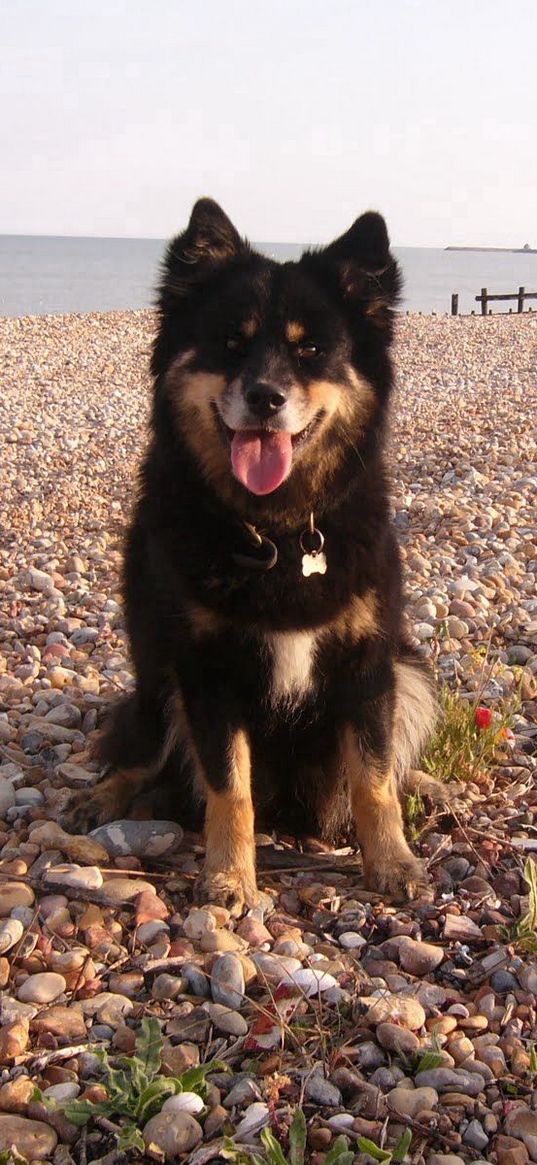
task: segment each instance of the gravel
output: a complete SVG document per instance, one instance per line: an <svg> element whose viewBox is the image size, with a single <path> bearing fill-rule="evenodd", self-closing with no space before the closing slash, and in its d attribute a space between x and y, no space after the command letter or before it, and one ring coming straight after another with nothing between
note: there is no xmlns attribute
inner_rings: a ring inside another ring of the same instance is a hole
<svg viewBox="0 0 537 1165"><path fill-rule="evenodd" d="M386 1123L386 1147L395 1147L407 1121L426 1165L467 1164L482 1156L509 1165L537 1158L537 1114L534 1097L537 978L533 944L515 940L529 903L523 863L537 850L536 742L537 628L535 508L537 477L535 441L537 318L400 317L396 349L399 373L391 444L395 517L405 562L411 635L448 684L498 718L506 700L518 695L511 735L499 742L494 767L466 778L455 806L447 812L430 805L417 823L415 845L430 872L431 888L418 901L399 908L364 891L350 851L307 853L303 870L292 871L293 839L279 837L280 867L263 868L263 853L274 838L260 837L262 908L236 922L223 907L192 907L192 887L203 857L202 839L158 818L147 801L136 805L134 816L85 838L68 835L56 823L72 788L92 788L99 776L91 751L108 701L133 685L119 592L121 549L150 404L147 368L153 325L151 312L0 320L2 355L0 545L0 1149L15 1143L28 1159L63 1165L116 1153L116 1137L104 1124L89 1124L85 1148L61 1107L79 1097L102 1098L101 1048L113 1058L132 1052L143 1016L156 1017L163 1037L162 1072L175 1075L216 1059L202 1103L191 1083L140 1128L148 1151L169 1157L187 1152L202 1165L230 1130L257 1147L262 1125L283 1129L302 1095L310 1151L324 1154L343 1131L357 1153L357 1135L380 1141ZM46 1105L32 1098L36 1086L47 1096Z"/></svg>

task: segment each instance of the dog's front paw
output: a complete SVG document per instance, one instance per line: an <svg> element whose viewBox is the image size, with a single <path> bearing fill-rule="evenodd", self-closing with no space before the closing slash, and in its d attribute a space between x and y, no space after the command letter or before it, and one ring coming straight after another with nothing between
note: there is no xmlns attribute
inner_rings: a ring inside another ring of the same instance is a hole
<svg viewBox="0 0 537 1165"><path fill-rule="evenodd" d="M205 869L196 881L194 889L194 900L199 904L209 903L222 906L228 909L233 917L238 917L247 909L256 905L257 899L257 890L255 875L233 870L214 872Z"/></svg>
<svg viewBox="0 0 537 1165"><path fill-rule="evenodd" d="M86 834L99 826L107 823L115 818L116 799L108 781L92 788L91 792L84 790L74 792L60 816L59 822L63 829L72 834Z"/></svg>
<svg viewBox="0 0 537 1165"><path fill-rule="evenodd" d="M408 851L399 852L390 856L378 856L375 860L364 863L365 883L368 888L397 901L406 901L418 898L426 891L429 884L429 879L422 864Z"/></svg>

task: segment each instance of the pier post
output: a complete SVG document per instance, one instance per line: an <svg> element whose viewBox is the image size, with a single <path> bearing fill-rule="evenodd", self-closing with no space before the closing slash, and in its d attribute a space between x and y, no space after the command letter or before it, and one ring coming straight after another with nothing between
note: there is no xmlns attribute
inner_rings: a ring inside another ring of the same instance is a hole
<svg viewBox="0 0 537 1165"><path fill-rule="evenodd" d="M451 300L451 316L458 316L458 293L452 293Z"/></svg>
<svg viewBox="0 0 537 1165"><path fill-rule="evenodd" d="M524 306L525 286L519 286L518 293L518 304L517 309L518 313L522 313L524 310Z"/></svg>
<svg viewBox="0 0 537 1165"><path fill-rule="evenodd" d="M487 314L487 300L488 296L487 287L481 289L481 315L486 316Z"/></svg>

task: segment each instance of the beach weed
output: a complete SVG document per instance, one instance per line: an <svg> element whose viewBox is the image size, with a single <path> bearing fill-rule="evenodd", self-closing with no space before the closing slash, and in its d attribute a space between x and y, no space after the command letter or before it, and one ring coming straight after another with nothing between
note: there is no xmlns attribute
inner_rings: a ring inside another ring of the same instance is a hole
<svg viewBox="0 0 537 1165"><path fill-rule="evenodd" d="M83 1127L95 1116L122 1121L118 1129L118 1146L120 1150L136 1149L145 1150L140 1130L150 1118L158 1113L167 1098L185 1091L194 1092L206 1101L206 1075L212 1071L228 1071L227 1065L215 1060L187 1070L177 1077L168 1077L160 1074L163 1040L158 1019L145 1017L142 1021L133 1055L117 1057L117 1067L112 1064L106 1050L95 1050L102 1067L101 1082L107 1094L106 1098L98 1101L73 1099L62 1106L65 1117L76 1127ZM34 1097L49 1107L57 1107L36 1088Z"/></svg>
<svg viewBox="0 0 537 1165"><path fill-rule="evenodd" d="M472 701L462 699L457 689L453 690L445 684L440 687L439 696L440 715L439 722L421 762L423 769L442 781L463 780L472 781L488 771L497 760L500 750L506 739L519 703L516 695L497 703L489 726L479 727L476 704Z"/></svg>
<svg viewBox="0 0 537 1165"><path fill-rule="evenodd" d="M385 1165L392 1165L392 1163L401 1163L405 1161L412 1139L412 1134L410 1129L406 1129L395 1148L391 1150L386 1150L382 1148L368 1138L361 1136L357 1137L357 1145L360 1151L367 1154Z"/></svg>
<svg viewBox="0 0 537 1165"><path fill-rule="evenodd" d="M525 914L510 926L503 926L499 928L501 938L520 953L537 954L537 863L532 857L528 857L524 865L523 876L529 888L528 899L528 908Z"/></svg>
<svg viewBox="0 0 537 1165"><path fill-rule="evenodd" d="M306 1119L302 1108L296 1107L289 1129L288 1140L289 1148L286 1156L280 1142L271 1130L265 1127L260 1133L261 1153L246 1145L236 1145L232 1138L226 1138L220 1152L221 1156L237 1165L304 1165L306 1160L307 1132ZM354 1154L349 1150L347 1137L338 1136L324 1158L324 1165L352 1165Z"/></svg>

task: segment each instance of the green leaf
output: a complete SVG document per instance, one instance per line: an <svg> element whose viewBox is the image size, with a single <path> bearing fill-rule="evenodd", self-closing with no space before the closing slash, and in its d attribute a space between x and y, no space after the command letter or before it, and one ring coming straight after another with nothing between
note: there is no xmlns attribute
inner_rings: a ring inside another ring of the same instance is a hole
<svg viewBox="0 0 537 1165"><path fill-rule="evenodd" d="M269 1159L270 1165L289 1165L279 1143L269 1129L265 1127L262 1131L260 1138L266 1150Z"/></svg>
<svg viewBox="0 0 537 1165"><path fill-rule="evenodd" d="M98 1115L109 1117L114 1115L117 1111L115 1103L111 1101L102 1101L94 1102L86 1100L75 1100L67 1103L63 1110L65 1116L70 1122L78 1127L85 1125L93 1116Z"/></svg>
<svg viewBox="0 0 537 1165"><path fill-rule="evenodd" d="M348 1147L348 1140L345 1136L341 1135L336 1140L325 1158L324 1165L352 1165L354 1159L354 1152L350 1151Z"/></svg>
<svg viewBox="0 0 537 1165"><path fill-rule="evenodd" d="M142 1153L145 1153L145 1145L143 1137L139 1129L133 1124L127 1124L121 1128L118 1138L117 1146L119 1152L127 1152L130 1150L137 1150Z"/></svg>
<svg viewBox="0 0 537 1165"><path fill-rule="evenodd" d="M187 1070L178 1077L181 1087L178 1091L194 1091L204 1099L205 1085L205 1078L209 1073L220 1071L230 1072L229 1066L221 1061L214 1060L208 1063Z"/></svg>
<svg viewBox="0 0 537 1165"><path fill-rule="evenodd" d="M431 1070L444 1064L444 1057L439 1053L432 1051L426 1051L423 1056L419 1058L415 1070L416 1073Z"/></svg>
<svg viewBox="0 0 537 1165"><path fill-rule="evenodd" d="M357 1144L360 1151L368 1154L381 1162L390 1162L393 1154L382 1149L369 1139L360 1135L357 1139Z"/></svg>
<svg viewBox="0 0 537 1165"><path fill-rule="evenodd" d="M137 1108L137 1117L140 1123L144 1123L161 1110L164 1100L168 1097L175 1094L174 1080L160 1076L153 1080L145 1089L140 1096Z"/></svg>
<svg viewBox="0 0 537 1165"><path fill-rule="evenodd" d="M298 1108L295 1111L289 1132L289 1156L291 1165L303 1165L305 1155L307 1131L305 1116L302 1109Z"/></svg>
<svg viewBox="0 0 537 1165"><path fill-rule="evenodd" d="M412 1132L408 1127L402 1135L396 1147L393 1152L392 1158L393 1162L403 1162L406 1156L412 1141Z"/></svg>
<svg viewBox="0 0 537 1165"><path fill-rule="evenodd" d="M161 1054L164 1042L158 1020L154 1017L146 1017L142 1020L140 1033L137 1037L135 1047L135 1058L141 1062L148 1083L150 1083L161 1070Z"/></svg>

